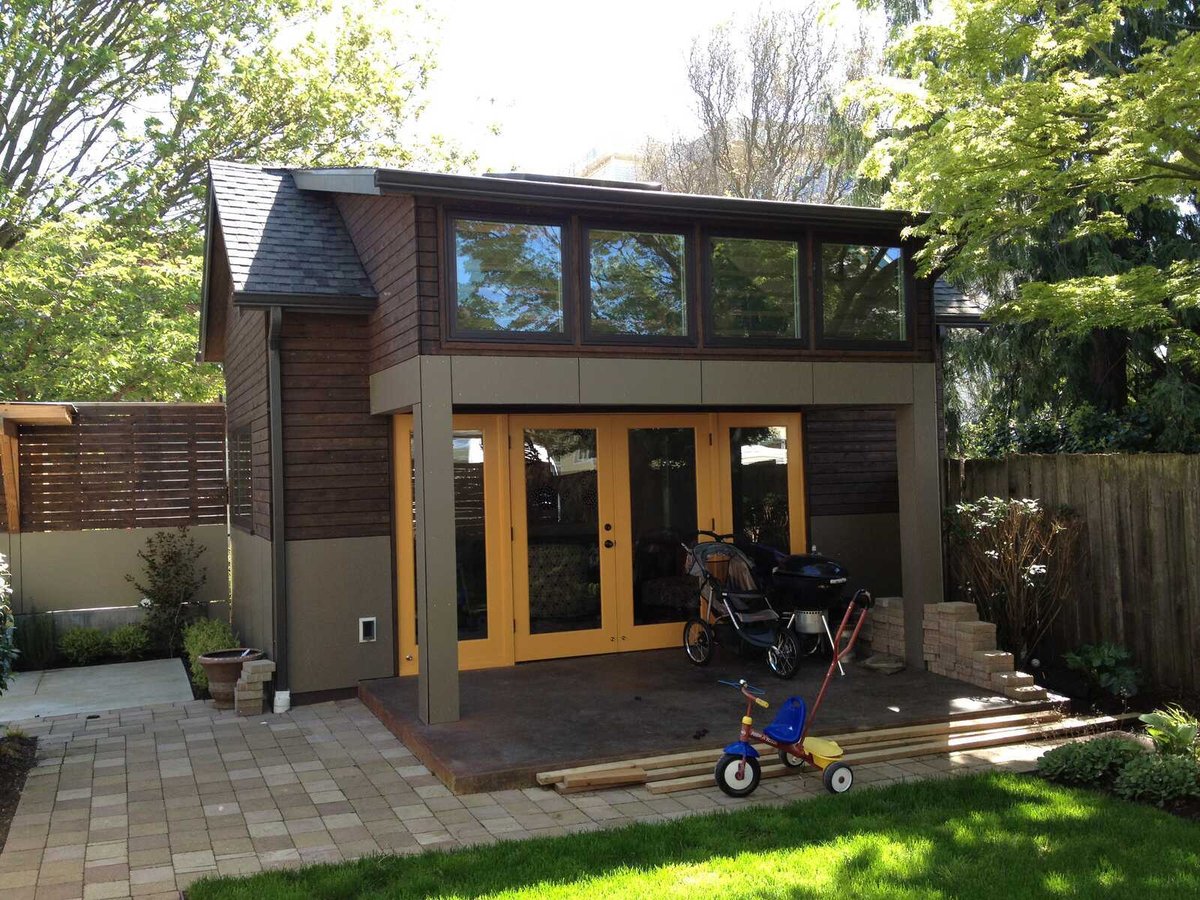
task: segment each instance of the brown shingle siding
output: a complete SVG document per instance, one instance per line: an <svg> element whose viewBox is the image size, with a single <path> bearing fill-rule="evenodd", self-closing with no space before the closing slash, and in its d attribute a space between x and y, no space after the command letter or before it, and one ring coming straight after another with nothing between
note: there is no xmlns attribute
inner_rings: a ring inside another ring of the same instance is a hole
<svg viewBox="0 0 1200 900"><path fill-rule="evenodd" d="M371 315L368 341L370 373L377 372L418 354L417 227L414 197L401 195L381 197L360 195L338 195L339 207L360 257L379 295L378 306Z"/></svg>
<svg viewBox="0 0 1200 900"><path fill-rule="evenodd" d="M252 504L251 533L271 539L270 469L268 390L267 314L264 310L234 309L221 228L217 227L214 234L213 258L210 285L223 285L224 295L213 294L214 303L219 295L225 308L225 332L224 365L228 427L230 433L243 426L249 426L251 432L252 454L251 500Z"/></svg>
<svg viewBox="0 0 1200 900"><path fill-rule="evenodd" d="M804 416L806 472L809 516L898 512L898 480L895 411L887 408L831 408L809 410Z"/></svg>
<svg viewBox="0 0 1200 900"><path fill-rule="evenodd" d="M286 523L288 540L390 535L390 419L369 414L369 367L372 329L367 317L288 313L284 317L281 352Z"/></svg>

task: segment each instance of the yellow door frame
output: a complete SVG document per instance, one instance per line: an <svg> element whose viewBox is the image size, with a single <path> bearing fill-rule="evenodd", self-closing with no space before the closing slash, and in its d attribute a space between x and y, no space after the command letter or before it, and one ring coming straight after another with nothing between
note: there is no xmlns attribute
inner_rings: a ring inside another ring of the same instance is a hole
<svg viewBox="0 0 1200 900"><path fill-rule="evenodd" d="M610 458L613 451L610 416L597 414L512 415L508 417L512 542L511 562L515 660L520 661L609 653L617 649L617 616L616 545L613 531L605 531L604 524L615 526ZM533 634L530 627L528 540L528 530L523 436L526 429L587 429L596 431L597 485L597 550L599 554L601 623L598 629ZM606 548L605 541L614 541L614 546Z"/></svg>
<svg viewBox="0 0 1200 900"><path fill-rule="evenodd" d="M487 562L487 638L460 641L458 645L459 667L464 670L510 665L513 661L513 634L511 624L511 561L507 539L510 533L508 486L508 443L504 415L453 415L453 430L476 430L482 432L484 451L484 513ZM398 674L416 674L419 661L416 627L415 553L412 514L412 478L396 477L394 489L398 623ZM393 417L394 473L410 472L412 467L411 444L412 414L400 414Z"/></svg>
<svg viewBox="0 0 1200 900"><path fill-rule="evenodd" d="M696 434L697 528L727 533L734 530L729 429L737 427L782 427L787 428L789 513L789 531L792 552L804 552L808 544L801 413L788 412L735 412L731 413L629 413L513 415L491 414L454 415L454 430L480 430L484 437L484 499L487 558L488 638L459 642L459 667L465 670L509 665L519 661L668 647L679 642L679 623L637 626L633 619L633 558L628 433L631 428L693 427ZM521 443L524 428L588 428L596 431L599 547L601 574L601 628L576 632L529 633L528 534L525 507L525 469ZM412 472L412 415L393 415L394 524L397 591L397 672L404 676L418 671L412 478L400 474ZM603 547L605 539L615 542L612 548Z"/></svg>
<svg viewBox="0 0 1200 900"><path fill-rule="evenodd" d="M782 427L787 429L787 447L789 510L789 537L792 553L805 553L808 546L808 539L803 444L802 415L798 412L735 412L713 414L718 471L715 481L720 491L720 513L718 517L719 533L732 533L734 529L731 466L732 462L729 435L731 429L741 427Z"/></svg>
<svg viewBox="0 0 1200 900"><path fill-rule="evenodd" d="M631 479L628 445L629 430L643 428L693 428L695 435L695 466L697 519L695 528L709 530L716 514L716 494L713 477L715 468L710 440L712 419L708 414L682 413L656 414L620 414L612 416L614 453L611 462L615 500L617 554L618 620L618 637L616 649L623 651L661 648L679 644L684 621L643 625L635 625L633 603L634 574Z"/></svg>

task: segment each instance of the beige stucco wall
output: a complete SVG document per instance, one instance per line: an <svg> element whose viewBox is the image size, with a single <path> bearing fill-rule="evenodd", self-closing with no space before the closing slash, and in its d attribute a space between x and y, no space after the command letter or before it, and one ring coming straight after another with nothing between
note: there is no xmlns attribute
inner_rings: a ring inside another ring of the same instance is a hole
<svg viewBox="0 0 1200 900"><path fill-rule="evenodd" d="M815 545L821 553L843 564L850 571L849 588L865 587L876 597L897 595L902 591L899 516L895 513L872 514L842 515L812 517L810 521L810 544Z"/></svg>
<svg viewBox="0 0 1200 900"><path fill-rule="evenodd" d="M234 527L231 533L233 627L243 645L259 648L272 654L271 542Z"/></svg>
<svg viewBox="0 0 1200 900"><path fill-rule="evenodd" d="M142 564L137 555L149 537L160 529L111 529L99 530L24 533L10 536L0 546L0 552L7 550L13 572L14 608L17 613L26 613L136 605L142 596L125 578L126 574L141 575ZM202 602L221 602L227 599L229 592L226 534L224 525L203 525L189 528L190 535L205 549L198 563L206 569L207 579L198 596Z"/></svg>
<svg viewBox="0 0 1200 900"><path fill-rule="evenodd" d="M395 675L391 538L377 537L287 541L288 623L290 690L295 693L354 687L363 679ZM359 617L376 617L376 641L359 643Z"/></svg>

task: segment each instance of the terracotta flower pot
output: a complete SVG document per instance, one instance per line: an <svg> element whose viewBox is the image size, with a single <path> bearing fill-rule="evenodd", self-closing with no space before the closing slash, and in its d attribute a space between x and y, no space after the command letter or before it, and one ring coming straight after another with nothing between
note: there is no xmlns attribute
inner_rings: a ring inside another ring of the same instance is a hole
<svg viewBox="0 0 1200 900"><path fill-rule="evenodd" d="M208 689L216 708L233 708L235 687L240 676L243 663L263 658L264 654L261 650L246 648L232 648L199 655L198 659L207 676L209 685Z"/></svg>

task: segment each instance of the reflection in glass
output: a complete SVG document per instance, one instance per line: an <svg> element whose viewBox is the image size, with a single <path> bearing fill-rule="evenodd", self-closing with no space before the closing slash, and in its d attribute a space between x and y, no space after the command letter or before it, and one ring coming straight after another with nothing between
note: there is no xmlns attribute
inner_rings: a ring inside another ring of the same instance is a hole
<svg viewBox="0 0 1200 900"><path fill-rule="evenodd" d="M682 621L695 611L698 587L695 578L686 574L686 558L680 542L693 534L697 524L695 431L691 428L629 429L630 502L633 548L633 598L634 624L639 625Z"/></svg>
<svg viewBox="0 0 1200 900"><path fill-rule="evenodd" d="M730 428L730 450L734 532L786 553L790 551L788 486L787 429L783 427Z"/></svg>
<svg viewBox="0 0 1200 900"><path fill-rule="evenodd" d="M484 445L482 431L456 429L453 433L453 469L455 508L455 543L457 567L457 584L458 640L482 639L488 636L487 607L487 568L484 479Z"/></svg>
<svg viewBox="0 0 1200 900"><path fill-rule="evenodd" d="M862 341L905 341L907 336L902 279L901 248L850 244L824 243L821 247L822 287L822 327L825 338Z"/></svg>
<svg viewBox="0 0 1200 900"><path fill-rule="evenodd" d="M712 314L714 332L717 336L762 339L794 338L801 336L801 326L797 244L793 242L759 239L714 238L711 246Z"/></svg>
<svg viewBox="0 0 1200 900"><path fill-rule="evenodd" d="M601 627L601 591L599 549L597 442L595 429L525 429L521 440L524 453L528 556L529 625L533 634L595 629Z"/></svg>
<svg viewBox="0 0 1200 900"><path fill-rule="evenodd" d="M458 331L560 333L564 332L561 228L552 225L509 223L459 219L454 223L457 281L455 324Z"/></svg>
<svg viewBox="0 0 1200 900"><path fill-rule="evenodd" d="M685 238L679 234L599 230L593 230L589 232L591 310L591 331L596 334L617 334L663 336L685 336L687 332L687 314L685 296Z"/></svg>

